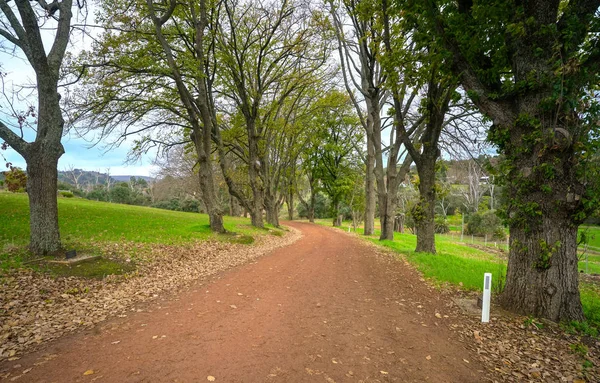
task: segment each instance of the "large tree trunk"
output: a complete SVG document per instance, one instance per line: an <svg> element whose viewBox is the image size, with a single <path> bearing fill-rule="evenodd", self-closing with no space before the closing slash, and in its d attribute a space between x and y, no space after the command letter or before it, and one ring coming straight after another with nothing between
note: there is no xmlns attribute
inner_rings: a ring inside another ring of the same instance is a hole
<svg viewBox="0 0 600 383"><path fill-rule="evenodd" d="M417 232L417 239L416 252L436 253L435 242L435 224L434 220L435 216L434 212L436 195L435 186L435 157L429 158L424 155L421 160L419 168L419 186L420 198L418 203L413 210L413 216Z"/></svg>
<svg viewBox="0 0 600 383"><path fill-rule="evenodd" d="M501 296L501 302L502 306L514 312L546 318L556 321L567 320L584 320L580 298L578 278L577 235L578 229L565 214L547 214L543 220L542 228L533 232L529 232L519 227L510 227L510 250L505 289Z"/></svg>
<svg viewBox="0 0 600 383"><path fill-rule="evenodd" d="M195 142L199 159L199 179L202 201L208 214L211 231L219 233L223 233L226 231L224 227L222 214L215 191L214 178L212 166L212 163L205 147L205 143L201 142ZM210 149L210 140L209 142L209 151Z"/></svg>
<svg viewBox="0 0 600 383"><path fill-rule="evenodd" d="M529 152L520 150L521 146L511 146L508 155L514 155L514 167L507 176L505 189L511 202L508 212L510 235L510 247L506 285L501 297L501 304L510 311L547 318L554 321L584 319L579 290L578 279L577 233L580 222L578 217L585 207L582 203L586 190L578 177L578 169L572 163L576 156L574 146L560 134L555 137L550 136L546 147L540 145ZM510 136L517 144L529 130L533 132L534 126L515 127ZM537 102L531 102L529 108L533 109ZM553 172L549 177L548 168ZM520 104L524 109L528 104Z"/></svg>
<svg viewBox="0 0 600 383"><path fill-rule="evenodd" d="M44 147L35 143L30 148L30 154L27 159L27 193L29 198L30 216L30 250L36 255L45 255L56 252L61 249L58 221L57 192L57 161L64 151L62 146L59 142L58 147Z"/></svg>
<svg viewBox="0 0 600 383"><path fill-rule="evenodd" d="M266 219L268 223L276 227L280 226L279 225L278 208L278 203L274 199L274 198L268 191L265 195L265 201Z"/></svg>

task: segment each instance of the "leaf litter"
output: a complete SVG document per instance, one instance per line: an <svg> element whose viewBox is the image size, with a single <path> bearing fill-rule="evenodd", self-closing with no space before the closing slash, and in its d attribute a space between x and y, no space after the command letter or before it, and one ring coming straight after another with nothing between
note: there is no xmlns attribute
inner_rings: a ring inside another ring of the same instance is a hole
<svg viewBox="0 0 600 383"><path fill-rule="evenodd" d="M101 280L76 277L59 277L26 269L11 270L0 274L0 360L16 360L21 355L39 348L44 343L58 338L64 334L91 327L112 317L119 316L124 317L129 311L141 311L132 308L137 304L158 299L160 295L179 291L197 281L233 267L247 263L280 247L287 246L302 237L301 231L291 228L284 236L262 236L252 246L211 241L195 242L183 245L173 245L161 244L149 245L130 242L103 245L103 253L125 261L134 259L137 265L136 271L122 275L108 275Z"/></svg>

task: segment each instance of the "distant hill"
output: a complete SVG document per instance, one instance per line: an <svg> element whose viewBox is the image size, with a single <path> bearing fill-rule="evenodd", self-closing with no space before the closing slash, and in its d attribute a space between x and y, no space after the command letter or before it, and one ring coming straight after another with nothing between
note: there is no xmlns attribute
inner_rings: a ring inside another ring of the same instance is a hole
<svg viewBox="0 0 600 383"><path fill-rule="evenodd" d="M129 182L131 178L131 177L135 177L137 179L143 179L147 181L148 182L150 182L154 180L154 178L145 176L140 176L122 175L115 175L110 177L118 182Z"/></svg>
<svg viewBox="0 0 600 383"><path fill-rule="evenodd" d="M74 186L77 183L81 187L85 185L106 185L109 178L105 173L101 173L96 171L88 171L79 169L75 169L72 171L58 171L58 182L66 183ZM110 182L113 183L117 182L114 177L110 176ZM75 178L78 178L76 183Z"/></svg>

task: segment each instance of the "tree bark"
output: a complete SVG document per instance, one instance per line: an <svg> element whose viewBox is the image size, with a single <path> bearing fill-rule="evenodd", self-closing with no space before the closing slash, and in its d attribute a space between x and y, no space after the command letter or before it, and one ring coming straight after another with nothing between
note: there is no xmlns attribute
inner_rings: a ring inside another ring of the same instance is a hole
<svg viewBox="0 0 600 383"><path fill-rule="evenodd" d="M563 214L554 213L544 217L541 229L531 233L519 227L510 226L510 253L505 288L500 298L502 306L514 312L546 318L557 322L563 320L576 320L580 321L584 319L579 290L579 281L577 247L577 227L572 224L571 219Z"/></svg>
<svg viewBox="0 0 600 383"><path fill-rule="evenodd" d="M274 199L274 197L268 191L265 195L264 204L265 202L266 219L268 223L276 227L279 227L278 207L278 203Z"/></svg>
<svg viewBox="0 0 600 383"><path fill-rule="evenodd" d="M375 153L371 135L367 133L367 154L365 163L366 167L365 189L366 197L364 224L364 235L374 235L374 223L376 208L376 204L375 175L374 171L375 161Z"/></svg>
<svg viewBox="0 0 600 383"><path fill-rule="evenodd" d="M435 213L434 213L436 193L435 188L435 165L436 157L432 157L428 158L423 156L418 167L419 179L419 186L420 198L418 204L414 207L413 216L417 232L417 239L416 252L436 253L435 242Z"/></svg>
<svg viewBox="0 0 600 383"><path fill-rule="evenodd" d="M294 194L292 190L291 192L289 192L286 200L286 204L288 212L288 218L290 221L294 220Z"/></svg>
<svg viewBox="0 0 600 383"><path fill-rule="evenodd" d="M57 189L57 178L58 174L57 167L58 159L63 154L62 144L57 147L41 147L34 144L31 148L31 152L27 160L27 191L29 199L30 217L30 250L36 255L46 255L59 251L61 247L58 222Z"/></svg>

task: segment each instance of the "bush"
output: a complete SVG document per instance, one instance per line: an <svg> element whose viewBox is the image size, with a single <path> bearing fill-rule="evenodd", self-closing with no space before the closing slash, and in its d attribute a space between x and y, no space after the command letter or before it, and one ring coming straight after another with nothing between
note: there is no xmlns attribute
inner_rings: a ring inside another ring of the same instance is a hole
<svg viewBox="0 0 600 383"><path fill-rule="evenodd" d="M66 190L59 190L59 195L66 198L72 198L74 196L73 192Z"/></svg>
<svg viewBox="0 0 600 383"><path fill-rule="evenodd" d="M194 199L185 199L187 200L183 200L180 204L180 211L188 212L192 212L199 213L201 209L201 205L199 201Z"/></svg>
<svg viewBox="0 0 600 383"><path fill-rule="evenodd" d="M108 200L108 193L103 189L96 189L91 191L84 197L90 200L93 200L107 202Z"/></svg>
<svg viewBox="0 0 600 383"><path fill-rule="evenodd" d="M17 193L26 192L27 177L26 173L22 169L15 167L11 167L9 171L4 172L5 180L5 184L7 188L10 192Z"/></svg>
<svg viewBox="0 0 600 383"><path fill-rule="evenodd" d="M109 193L111 202L119 203L124 204L131 204L132 199L131 192L128 186L124 183L120 183L115 187L111 189Z"/></svg>
<svg viewBox="0 0 600 383"><path fill-rule="evenodd" d="M495 213L495 211L488 211L482 212L477 212L471 215L468 219L465 233L469 235L487 236L499 240L504 240L506 236L501 220Z"/></svg>
<svg viewBox="0 0 600 383"><path fill-rule="evenodd" d="M321 193L317 193L315 197L315 218L327 218L330 214L329 215L330 209L330 202L328 198ZM297 212L299 217L308 218L308 209L304 204L300 203L297 207ZM309 203L308 199L306 202Z"/></svg>
<svg viewBox="0 0 600 383"><path fill-rule="evenodd" d="M440 234L446 234L450 232L449 224L448 224L447 220L442 217L436 217L435 220L435 233Z"/></svg>

